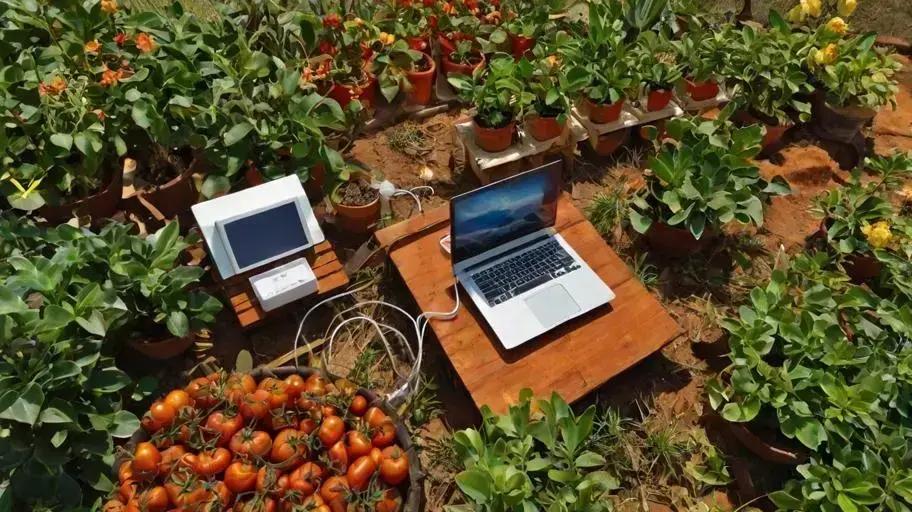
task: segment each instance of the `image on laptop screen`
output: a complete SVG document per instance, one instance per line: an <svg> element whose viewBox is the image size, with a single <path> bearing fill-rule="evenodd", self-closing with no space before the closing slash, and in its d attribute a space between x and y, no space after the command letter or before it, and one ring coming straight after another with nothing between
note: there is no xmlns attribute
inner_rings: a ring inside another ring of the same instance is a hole
<svg viewBox="0 0 912 512"><path fill-rule="evenodd" d="M296 204L292 201L224 224L223 228L232 252L237 263L238 271L309 245L308 237Z"/></svg>
<svg viewBox="0 0 912 512"><path fill-rule="evenodd" d="M460 262L513 240L551 226L555 223L559 189L556 174L560 167L560 163L556 166L549 165L455 198L452 208L452 240L453 262Z"/></svg>

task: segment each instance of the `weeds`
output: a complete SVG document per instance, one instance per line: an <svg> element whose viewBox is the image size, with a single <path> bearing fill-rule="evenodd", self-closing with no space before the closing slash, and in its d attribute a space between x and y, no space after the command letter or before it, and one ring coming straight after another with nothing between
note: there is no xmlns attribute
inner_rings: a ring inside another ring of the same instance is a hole
<svg viewBox="0 0 912 512"><path fill-rule="evenodd" d="M381 350L372 344L368 344L363 350L359 352L349 373L348 379L360 386L369 389L375 389L379 383L376 379L376 375L375 368L382 354Z"/></svg>
<svg viewBox="0 0 912 512"><path fill-rule="evenodd" d="M656 266L646 261L648 257L648 253L641 253L634 258L632 269L634 274L641 283L648 288L655 288L659 283L659 279L660 275Z"/></svg>
<svg viewBox="0 0 912 512"><path fill-rule="evenodd" d="M390 148L398 152L411 156L422 156L428 154L432 149L432 141L422 126L414 122L405 122L391 129L387 132L388 144Z"/></svg>
<svg viewBox="0 0 912 512"><path fill-rule="evenodd" d="M407 416L410 425L413 429L424 425L435 418L441 415L444 411L441 403L437 397L438 386L432 377L430 378L420 375L416 382L415 389L411 396L404 406L404 414L401 416Z"/></svg>
<svg viewBox="0 0 912 512"><path fill-rule="evenodd" d="M613 236L614 232L623 226L626 221L626 215L628 204L628 196L626 187L620 184L614 184L608 188L606 192L602 192L595 196L592 203L587 208L587 214L594 227L604 236Z"/></svg>

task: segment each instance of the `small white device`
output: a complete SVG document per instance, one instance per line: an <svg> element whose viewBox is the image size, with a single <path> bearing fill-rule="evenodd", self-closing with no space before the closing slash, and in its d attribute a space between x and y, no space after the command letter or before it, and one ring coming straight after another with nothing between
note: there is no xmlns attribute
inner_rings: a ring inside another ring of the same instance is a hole
<svg viewBox="0 0 912 512"><path fill-rule="evenodd" d="M553 228L556 221L561 163L557 161L456 197L451 200L451 252L455 275L506 349L513 349L566 322L613 300L616 295Z"/></svg>
<svg viewBox="0 0 912 512"><path fill-rule="evenodd" d="M264 311L269 311L317 292L317 279L307 261L302 258L250 278L250 283L261 306Z"/></svg>

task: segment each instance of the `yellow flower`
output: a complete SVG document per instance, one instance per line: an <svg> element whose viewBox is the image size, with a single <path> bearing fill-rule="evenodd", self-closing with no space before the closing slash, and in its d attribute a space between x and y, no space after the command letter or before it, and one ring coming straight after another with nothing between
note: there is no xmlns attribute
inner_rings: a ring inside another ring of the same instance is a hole
<svg viewBox="0 0 912 512"><path fill-rule="evenodd" d="M395 35L384 32L380 32L378 39L384 46L392 45L396 41Z"/></svg>
<svg viewBox="0 0 912 512"><path fill-rule="evenodd" d="M822 4L821 0L800 0L800 5L802 12L815 18L820 16L822 12Z"/></svg>
<svg viewBox="0 0 912 512"><path fill-rule="evenodd" d="M799 5L795 5L787 14L787 18L789 22L797 24L799 23L803 23L807 17L807 13L803 11L802 7Z"/></svg>
<svg viewBox="0 0 912 512"><path fill-rule="evenodd" d="M96 54L101 50L101 45L97 39L85 43L84 48L85 53L92 54Z"/></svg>
<svg viewBox="0 0 912 512"><path fill-rule="evenodd" d="M881 249L889 245L893 238L889 223L885 221L880 221L872 225L867 225L862 226L861 231L865 236L870 247L874 249Z"/></svg>
<svg viewBox="0 0 912 512"><path fill-rule="evenodd" d="M822 49L815 50L813 57L814 62L819 65L829 65L836 61L838 57L838 49L835 43L831 43Z"/></svg>
<svg viewBox="0 0 912 512"><path fill-rule="evenodd" d="M839 35L845 35L848 30L848 25L843 18L839 17L833 17L826 25L827 29L832 32Z"/></svg>
<svg viewBox="0 0 912 512"><path fill-rule="evenodd" d="M359 17L357 17L352 20L355 26L360 27L364 25L364 20Z"/></svg>
<svg viewBox="0 0 912 512"><path fill-rule="evenodd" d="M857 7L857 0L839 0L837 5L837 9L840 16L844 17L848 17L853 14Z"/></svg>
<svg viewBox="0 0 912 512"><path fill-rule="evenodd" d="M101 0L101 8L104 12L109 14L113 14L117 12L119 8L116 0Z"/></svg>

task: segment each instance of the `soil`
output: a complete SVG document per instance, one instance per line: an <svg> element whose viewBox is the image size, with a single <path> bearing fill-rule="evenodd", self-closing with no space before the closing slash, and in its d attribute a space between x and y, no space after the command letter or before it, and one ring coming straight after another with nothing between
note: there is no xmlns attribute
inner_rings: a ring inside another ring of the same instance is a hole
<svg viewBox="0 0 912 512"><path fill-rule="evenodd" d="M371 183L365 179L357 179L341 186L337 192L339 196L339 203L346 206L366 206L376 201L379 196L379 192L375 189L371 187Z"/></svg>
<svg viewBox="0 0 912 512"><path fill-rule="evenodd" d="M181 175L186 169L187 165L182 155L176 154L161 146L155 144L151 149L151 154L142 155L138 155L137 162L142 179L154 187L159 187L164 185Z"/></svg>

